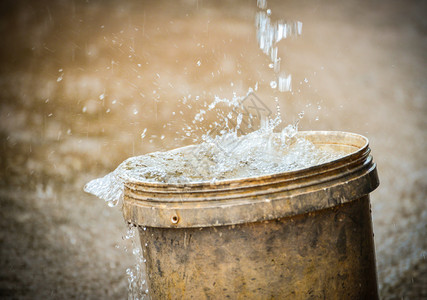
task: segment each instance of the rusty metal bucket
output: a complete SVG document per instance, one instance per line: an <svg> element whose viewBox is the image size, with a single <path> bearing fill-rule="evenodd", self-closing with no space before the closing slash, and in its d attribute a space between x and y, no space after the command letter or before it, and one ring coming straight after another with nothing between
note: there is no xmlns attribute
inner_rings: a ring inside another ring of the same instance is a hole
<svg viewBox="0 0 427 300"><path fill-rule="evenodd" d="M301 170L268 176L222 181L211 183L173 184L160 184L128 181L125 185L125 192L123 212L126 221L139 226L142 247L145 258L151 299L327 299L378 299L374 245L369 195L379 184L377 173L366 138L360 135L342 132L300 132L304 137L320 147L344 151L348 154L340 159L324 164Z"/></svg>

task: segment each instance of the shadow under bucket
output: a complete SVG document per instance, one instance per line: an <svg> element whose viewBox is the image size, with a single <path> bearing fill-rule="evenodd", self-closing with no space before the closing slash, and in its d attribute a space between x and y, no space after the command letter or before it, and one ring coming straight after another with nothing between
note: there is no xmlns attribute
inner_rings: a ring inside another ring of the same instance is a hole
<svg viewBox="0 0 427 300"><path fill-rule="evenodd" d="M123 212L126 221L139 226L142 249L145 257L150 299L312 299L378 299L374 244L369 195L379 184L376 167L372 160L367 139L360 135L342 132L310 132L298 133L318 147L342 151L348 154L337 160L305 169L266 176L220 181L213 183L166 184L126 181Z"/></svg>

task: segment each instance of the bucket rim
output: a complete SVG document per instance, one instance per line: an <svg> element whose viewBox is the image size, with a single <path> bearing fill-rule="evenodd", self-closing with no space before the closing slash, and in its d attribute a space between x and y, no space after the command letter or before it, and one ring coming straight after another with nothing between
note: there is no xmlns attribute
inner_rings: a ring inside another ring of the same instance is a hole
<svg viewBox="0 0 427 300"><path fill-rule="evenodd" d="M344 132L324 131L309 131L298 133L314 143L326 147L336 144L338 148L349 153L338 159L308 168L293 171L255 177L242 178L220 181L213 184L209 182L186 184L172 184L137 182L129 182L125 183L123 203L123 214L126 221L133 224L150 227L179 228L220 226L265 221L281 218L294 216L330 208L363 198L375 189L379 184L376 166L370 153L368 139L362 135Z"/></svg>
<svg viewBox="0 0 427 300"><path fill-rule="evenodd" d="M249 182L254 182L278 179L284 177L290 177L295 178L295 175L306 176L307 173L317 172L319 170L327 168L335 164L352 160L355 158L360 156L369 151L369 142L368 138L360 134L342 131L299 131L296 136L303 137L310 137L314 136L318 137L322 136L351 137L356 139L361 143L349 145L348 143L344 144L358 149L339 158L320 164L315 165L307 168L302 168L289 171L255 176L221 179L213 181L194 181L182 183L169 183L145 181L135 179L128 176L121 177L125 185L126 186L132 188L140 187L158 189L160 191L165 189L169 192L172 190L196 190L199 188L205 191L210 187L216 190L221 186L237 186L244 182L247 188ZM178 148L169 151L178 151L194 147L197 145L190 145ZM335 144L329 142L327 144Z"/></svg>

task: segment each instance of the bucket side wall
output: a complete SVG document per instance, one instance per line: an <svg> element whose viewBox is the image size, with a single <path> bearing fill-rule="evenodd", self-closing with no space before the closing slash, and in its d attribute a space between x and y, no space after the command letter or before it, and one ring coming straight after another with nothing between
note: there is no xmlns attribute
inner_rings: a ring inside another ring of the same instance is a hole
<svg viewBox="0 0 427 300"><path fill-rule="evenodd" d="M146 260L151 299L306 299L312 297L325 299L374 299L378 298L372 224L370 210L369 197L365 196L357 200L328 209L293 217L261 222L236 225L202 228L160 228L148 227L144 230L140 229L141 242Z"/></svg>

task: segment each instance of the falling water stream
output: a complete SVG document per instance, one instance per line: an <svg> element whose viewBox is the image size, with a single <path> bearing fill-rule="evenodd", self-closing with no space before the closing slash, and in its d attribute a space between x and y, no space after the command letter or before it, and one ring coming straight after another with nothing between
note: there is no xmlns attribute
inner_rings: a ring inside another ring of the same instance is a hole
<svg viewBox="0 0 427 300"><path fill-rule="evenodd" d="M192 125L188 127L187 136L193 134L201 125L207 114L220 109L219 122L215 122L201 135L199 144L162 152L156 152L129 158L119 165L116 170L102 178L92 180L85 187L85 191L105 200L112 207L118 204L123 195L124 185L127 180L160 183L213 182L228 179L245 178L291 171L301 169L335 160L344 154L322 150L298 135L298 123L288 125L279 131L282 120L279 108L274 116L256 116L245 112L245 100L257 91L257 86L249 89L247 94L240 97L235 95L231 100L216 97L195 115ZM302 22L271 21L271 10L267 8L266 0L257 0L256 26L258 44L263 53L269 57L269 67L274 71L274 79L269 83L272 93L287 93L292 91L292 77L281 69L281 59L278 55L280 41L289 37L296 37L302 34ZM136 260L135 266L127 270L129 285L128 299L144 299L148 297L148 291L145 279L144 259L137 238L138 232L135 227L130 226L124 238L131 241L131 250ZM147 132L145 128L141 136Z"/></svg>

